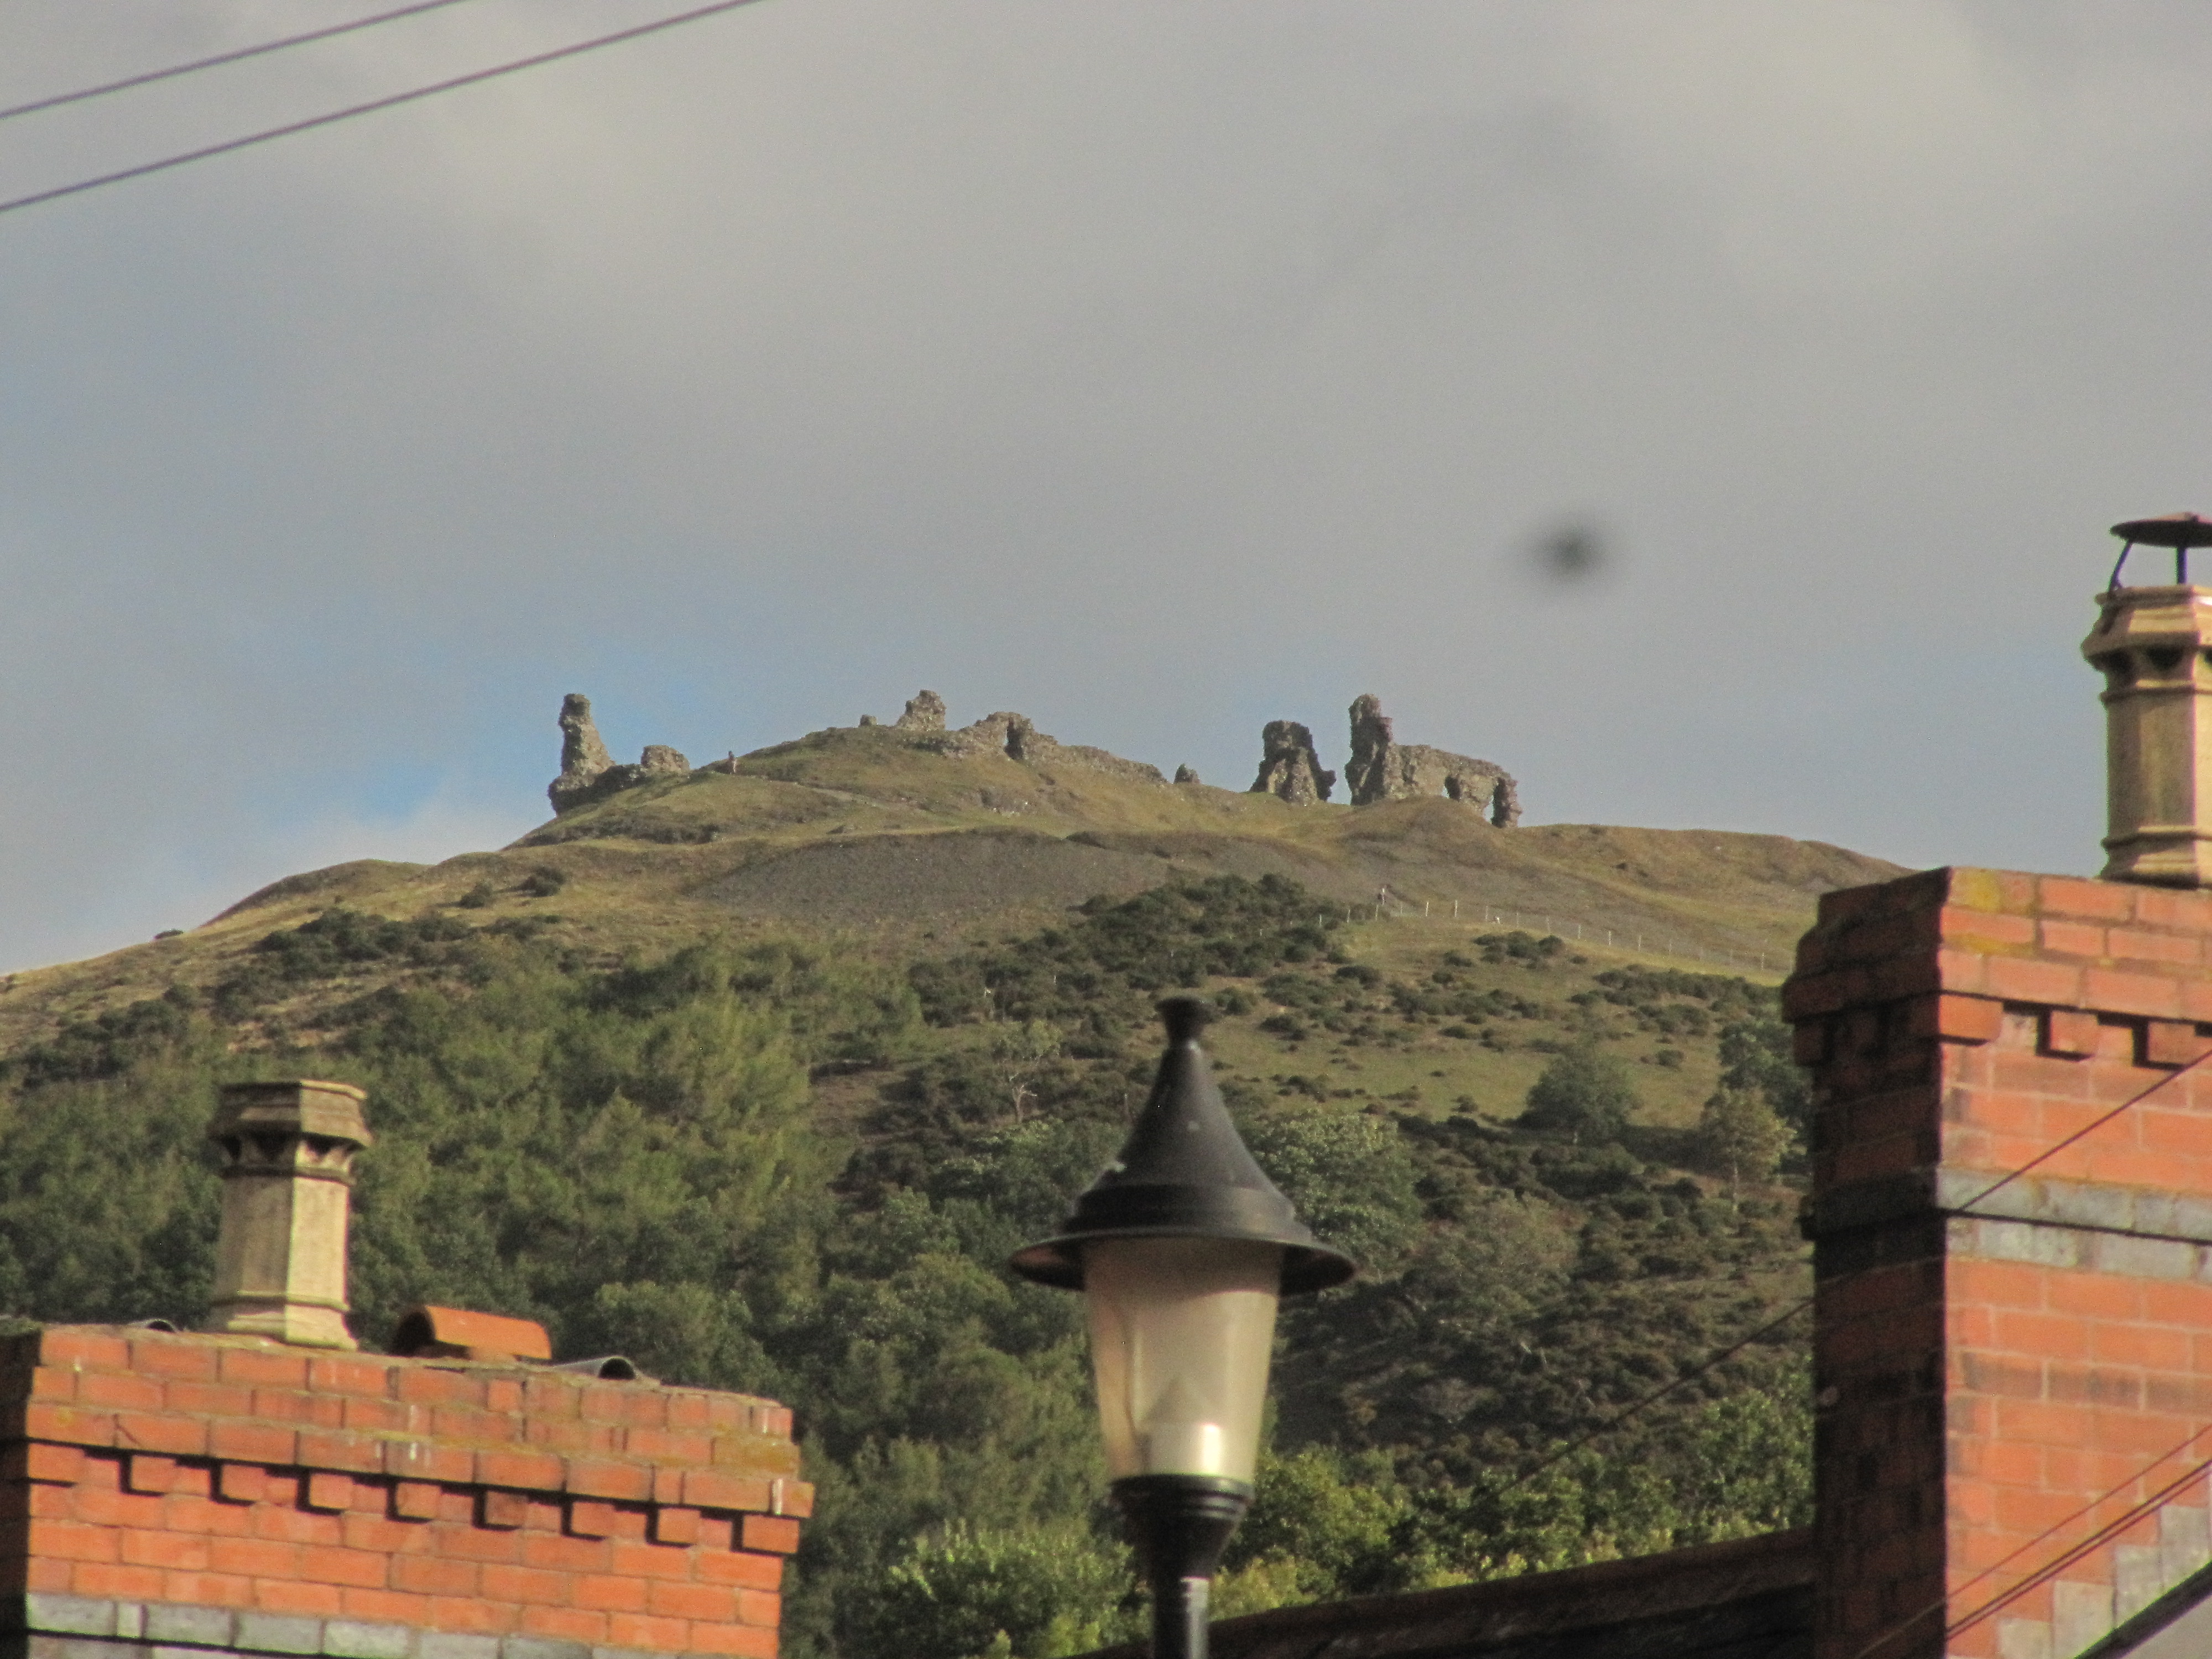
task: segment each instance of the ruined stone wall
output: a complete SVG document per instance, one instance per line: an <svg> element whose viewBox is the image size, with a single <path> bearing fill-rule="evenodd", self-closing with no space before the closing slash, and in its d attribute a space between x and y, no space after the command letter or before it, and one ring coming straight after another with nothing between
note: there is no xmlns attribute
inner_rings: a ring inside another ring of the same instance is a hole
<svg viewBox="0 0 2212 1659"><path fill-rule="evenodd" d="M691 769L686 757L670 745L647 744L636 765L614 763L596 728L588 696L573 693L565 696L558 724L563 735L562 771L547 789L556 815L568 812L657 777L688 775Z"/></svg>
<svg viewBox="0 0 2212 1659"><path fill-rule="evenodd" d="M1157 767L1127 759L1092 745L1066 744L1037 729L1028 717L1014 711L997 711L969 726L936 736L924 731L923 745L953 757L968 757L998 753L1024 765L1071 767L1097 771L1132 781L1164 785L1169 781Z"/></svg>
<svg viewBox="0 0 2212 1659"><path fill-rule="evenodd" d="M903 713L895 723L895 729L907 731L942 732L947 728L947 707L942 697L933 690L924 689L907 702Z"/></svg>
<svg viewBox="0 0 2212 1659"><path fill-rule="evenodd" d="M1336 781L1336 773L1322 767L1310 729L1299 722L1276 720L1263 728L1263 758L1250 793L1269 793L1293 805L1307 805L1328 801Z"/></svg>
<svg viewBox="0 0 2212 1659"><path fill-rule="evenodd" d="M557 725L562 734L561 773L549 787L549 797L556 815L594 797L599 780L612 768L612 760L596 729L589 697L572 692L564 698Z"/></svg>
<svg viewBox="0 0 2212 1659"><path fill-rule="evenodd" d="M1346 772L1352 805L1361 805L1389 799L1446 797L1484 811L1492 823L1504 829L1516 824L1521 812L1516 781L1495 763L1425 745L1397 744L1390 718L1382 713L1378 698L1364 693L1350 706L1352 756Z"/></svg>

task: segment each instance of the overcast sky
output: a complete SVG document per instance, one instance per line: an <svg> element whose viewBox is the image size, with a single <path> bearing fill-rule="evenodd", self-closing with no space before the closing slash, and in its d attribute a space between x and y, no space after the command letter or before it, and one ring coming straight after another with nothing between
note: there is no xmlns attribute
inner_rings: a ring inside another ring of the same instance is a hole
<svg viewBox="0 0 2212 1659"><path fill-rule="evenodd" d="M1519 775L1530 820L1717 827L1821 838L1902 861L2094 870L2103 809L2097 682L2076 654L2123 517L2212 504L2205 404L2212 384L2212 9L2185 0L1485 2L769 0L747 10L311 135L0 217L0 680L9 738L0 830L0 969L79 957L192 923L276 876L362 855L432 860L508 841L544 818L562 693L588 692L618 758L665 741L702 762L942 692L957 722L1014 708L1051 732L1243 787L1269 718L1306 720L1338 764L1351 698L1377 693L1405 738L1495 759ZM682 9L684 0L477 0L341 40L0 126L0 195L12 197ZM379 9L374 0L0 0L0 101L13 102ZM1548 577L1539 549L1580 528L1608 556L1582 580Z"/></svg>

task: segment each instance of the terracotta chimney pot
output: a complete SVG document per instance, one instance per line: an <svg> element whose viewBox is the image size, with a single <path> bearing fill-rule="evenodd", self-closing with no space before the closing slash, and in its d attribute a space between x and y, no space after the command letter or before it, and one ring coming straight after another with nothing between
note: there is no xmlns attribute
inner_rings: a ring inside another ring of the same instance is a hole
<svg viewBox="0 0 2212 1659"><path fill-rule="evenodd" d="M548 1333L540 1323L509 1316L424 1304L403 1316L390 1340L391 1352L405 1356L461 1358L473 1360L510 1363L516 1360L550 1361L551 1349Z"/></svg>

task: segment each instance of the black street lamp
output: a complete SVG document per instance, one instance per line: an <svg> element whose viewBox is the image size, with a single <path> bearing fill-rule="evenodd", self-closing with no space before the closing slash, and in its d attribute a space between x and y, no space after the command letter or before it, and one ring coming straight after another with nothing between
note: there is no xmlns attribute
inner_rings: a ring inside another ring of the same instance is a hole
<svg viewBox="0 0 2212 1659"><path fill-rule="evenodd" d="M1152 1091L1119 1155L1080 1196L1058 1235L1017 1251L1012 1268L1033 1282L1086 1293L1096 1384L1111 1485L1153 1590L1153 1659L1205 1659L1209 1587L1227 1541L1249 1506L1279 1297L1340 1285L1357 1271L1351 1259L1318 1243L1252 1158L1228 1115L1197 1037L1208 1013L1195 998L1172 998L1158 1005L1170 1036Z"/></svg>

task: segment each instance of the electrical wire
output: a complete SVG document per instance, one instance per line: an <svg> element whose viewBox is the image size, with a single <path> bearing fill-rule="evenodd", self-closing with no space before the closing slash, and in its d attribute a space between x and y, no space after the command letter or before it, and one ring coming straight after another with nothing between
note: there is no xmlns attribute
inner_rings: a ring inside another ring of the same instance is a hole
<svg viewBox="0 0 2212 1659"><path fill-rule="evenodd" d="M257 145L569 58L759 3L756 0L719 0L715 3L613 33L305 119L0 203L2 215Z"/></svg>
<svg viewBox="0 0 2212 1659"><path fill-rule="evenodd" d="M2179 1492L2212 1471L2212 1459L2200 1461L2110 1522L1946 1627L1946 1640L1980 1622L2162 1507ZM2049 1526L1958 1587L1963 1591L1994 1574L2147 1476L2160 1464L2179 1455L2212 1430L2211 1426L2197 1430L2143 1468ZM1853 1654L1850 1659L1866 1659L1933 1615L1944 1612L1953 1598L1948 1593L1885 1629Z"/></svg>
<svg viewBox="0 0 2212 1659"><path fill-rule="evenodd" d="M462 0L417 0L413 3L349 21L241 48L65 94L58 94L0 109L0 121L63 106L354 32L386 22L462 3Z"/></svg>
<svg viewBox="0 0 2212 1659"><path fill-rule="evenodd" d="M1810 1296L1792 1305L1782 1314L1711 1357L1688 1372L1635 1400L1600 1425L1565 1446L1553 1452L1499 1488L1495 1497L1502 1498L1619 1427L1647 1407L1705 1375L1729 1358L1778 1329L1814 1304Z"/></svg>
<svg viewBox="0 0 2212 1659"><path fill-rule="evenodd" d="M1814 1298L1808 1297L1671 1382L1633 1401L1601 1425L1547 1455L1511 1480L1494 1495L1502 1498L1618 1428L1650 1406L1710 1373L1713 1369L1780 1328L1814 1305ZM2138 1092L1992 1182L1949 1213L1963 1215L2021 1177L2162 1090L2212 1060L2212 1047L2204 1053L2157 1079ZM1913 1622L1928 1615L1924 1611L1913 1616ZM1894 1631L1876 1642L1889 1640ZM1870 1645L1856 1659L1873 1650Z"/></svg>
<svg viewBox="0 0 2212 1659"><path fill-rule="evenodd" d="M2151 1083L2136 1094L2058 1141L2026 1164L2007 1174L1960 1206L1958 1213L1966 1212L2021 1176L2129 1110L2149 1097L2212 1060L2212 1047L2205 1052Z"/></svg>

